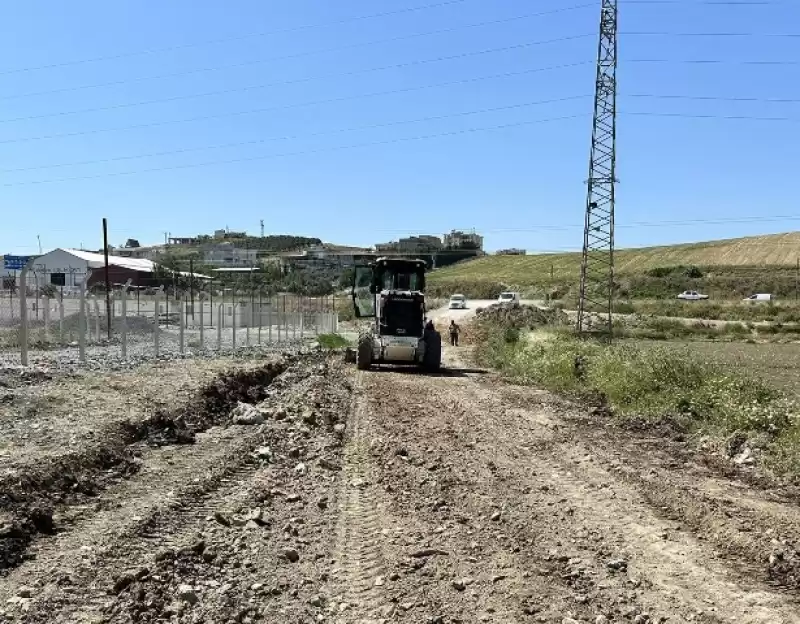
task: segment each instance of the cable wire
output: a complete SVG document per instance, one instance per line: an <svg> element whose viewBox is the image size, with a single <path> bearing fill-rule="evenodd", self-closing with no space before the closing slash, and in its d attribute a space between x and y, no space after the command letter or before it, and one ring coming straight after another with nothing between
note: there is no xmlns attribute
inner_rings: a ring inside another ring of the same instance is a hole
<svg viewBox="0 0 800 624"><path fill-rule="evenodd" d="M206 68L202 68L152 76L140 77L95 84L69 87L37 92L0 96L0 100L14 99L54 94L88 89L122 85L134 82L172 78L196 74L250 66L265 63L293 59L345 50L401 41L427 36L442 34L473 28L499 24L586 8L595 6L592 4L582 4L543 12L524 14L512 17L469 24L376 40L303 52L280 56ZM594 32L583 36L594 36Z"/></svg>
<svg viewBox="0 0 800 624"><path fill-rule="evenodd" d="M148 128L181 123L185 123L243 115L286 110L308 106L357 100L365 98L414 92L428 89L467 84L500 78L513 77L548 71L554 71L588 65L594 65L594 61L583 61L574 63L507 72L419 86L332 98L261 108L199 116L175 120L158 121L132 125L39 136L0 140L1 144L54 139L125 130Z"/></svg>
<svg viewBox="0 0 800 624"><path fill-rule="evenodd" d="M619 33L619 36L648 36L671 37L754 37L777 38L800 38L800 33L765 33L743 32L678 32L656 31L625 31Z"/></svg>
<svg viewBox="0 0 800 624"><path fill-rule="evenodd" d="M501 106L405 120L400 120L360 126L336 129L313 133L289 135L196 147L101 159L69 162L10 169L0 169L0 173L12 173L55 168L96 164L155 157L193 152L261 144L269 142L305 138L311 138L328 135L389 127L400 125L447 119L473 115L517 109L539 105L564 102L579 99L585 99L594 97L590 94L586 94Z"/></svg>
<svg viewBox="0 0 800 624"><path fill-rule="evenodd" d="M34 71L71 66L75 65L140 56L230 42L279 34L284 34L317 28L327 27L366 20L460 4L468 0L445 0L440 2L384 12L365 15L314 24L310 24L269 31L256 32L191 43L153 48L130 52L88 58L36 66L26 67L0 71L0 75Z"/></svg>
<svg viewBox="0 0 800 624"><path fill-rule="evenodd" d="M345 72L340 72L289 80L207 92L196 94L189 94L149 100L98 107L4 119L0 119L0 123L8 123L79 114L98 112L200 98L262 89L277 86L283 86L325 79L343 77L361 74L452 60L549 44L586 38L593 34L582 34L552 39L529 42L496 48L492 48L447 56L437 57Z"/></svg>
<svg viewBox="0 0 800 624"><path fill-rule="evenodd" d="M394 144L463 135L481 132L494 131L565 120L569 120L588 116L585 114L572 115L504 124L492 126L468 128L454 131L368 142L283 153L204 162L119 172L108 172L100 174L54 179L7 183L0 185L4 187L23 186L114 177L156 172L181 170L218 165L260 161L270 159L312 154Z"/></svg>

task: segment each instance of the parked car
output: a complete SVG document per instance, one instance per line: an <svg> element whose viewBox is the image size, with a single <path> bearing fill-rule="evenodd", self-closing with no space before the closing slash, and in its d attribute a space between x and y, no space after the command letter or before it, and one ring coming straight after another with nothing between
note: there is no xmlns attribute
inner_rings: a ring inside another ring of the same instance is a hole
<svg viewBox="0 0 800 624"><path fill-rule="evenodd" d="M503 304L520 303L520 297L518 292L510 291L505 291L500 294L498 298L498 304Z"/></svg>
<svg viewBox="0 0 800 624"><path fill-rule="evenodd" d="M707 295L701 294L696 291L684 291L676 297L679 299L689 301L707 300L710 297Z"/></svg>
<svg viewBox="0 0 800 624"><path fill-rule="evenodd" d="M773 299L772 295L768 293L757 293L759 294L754 294L742 300L746 302L755 301L761 302L762 301L767 302L771 302Z"/></svg>
<svg viewBox="0 0 800 624"><path fill-rule="evenodd" d="M449 309L467 309L467 300L463 294L453 294L450 299L449 304Z"/></svg>

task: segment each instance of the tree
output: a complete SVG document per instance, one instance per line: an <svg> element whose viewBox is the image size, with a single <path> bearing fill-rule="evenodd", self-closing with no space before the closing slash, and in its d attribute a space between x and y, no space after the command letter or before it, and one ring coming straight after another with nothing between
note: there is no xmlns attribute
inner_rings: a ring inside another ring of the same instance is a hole
<svg viewBox="0 0 800 624"><path fill-rule="evenodd" d="M125 246L127 248L138 248L141 246L138 240L130 238L126 241Z"/></svg>

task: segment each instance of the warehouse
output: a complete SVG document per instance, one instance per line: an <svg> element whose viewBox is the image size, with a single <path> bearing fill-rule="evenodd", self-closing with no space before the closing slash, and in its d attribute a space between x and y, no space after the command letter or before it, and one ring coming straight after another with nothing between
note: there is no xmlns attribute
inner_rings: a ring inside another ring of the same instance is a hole
<svg viewBox="0 0 800 624"><path fill-rule="evenodd" d="M32 279L40 286L51 284L62 288L65 292L78 291L85 279L89 288L96 284L105 282L105 258L103 254L80 250L59 248L35 258L31 270L33 274ZM153 275L158 265L150 260L129 258L108 255L109 280L112 284L123 284L130 280L132 286L148 286L153 284ZM195 274L197 279L210 279L206 276Z"/></svg>

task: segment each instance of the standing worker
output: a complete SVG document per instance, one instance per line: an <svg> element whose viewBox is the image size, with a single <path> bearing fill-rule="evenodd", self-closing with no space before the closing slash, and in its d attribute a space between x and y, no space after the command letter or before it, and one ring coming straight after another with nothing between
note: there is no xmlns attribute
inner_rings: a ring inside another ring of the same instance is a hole
<svg viewBox="0 0 800 624"><path fill-rule="evenodd" d="M458 346L458 343L460 328L455 322L452 318L449 326L449 330L451 346Z"/></svg>

